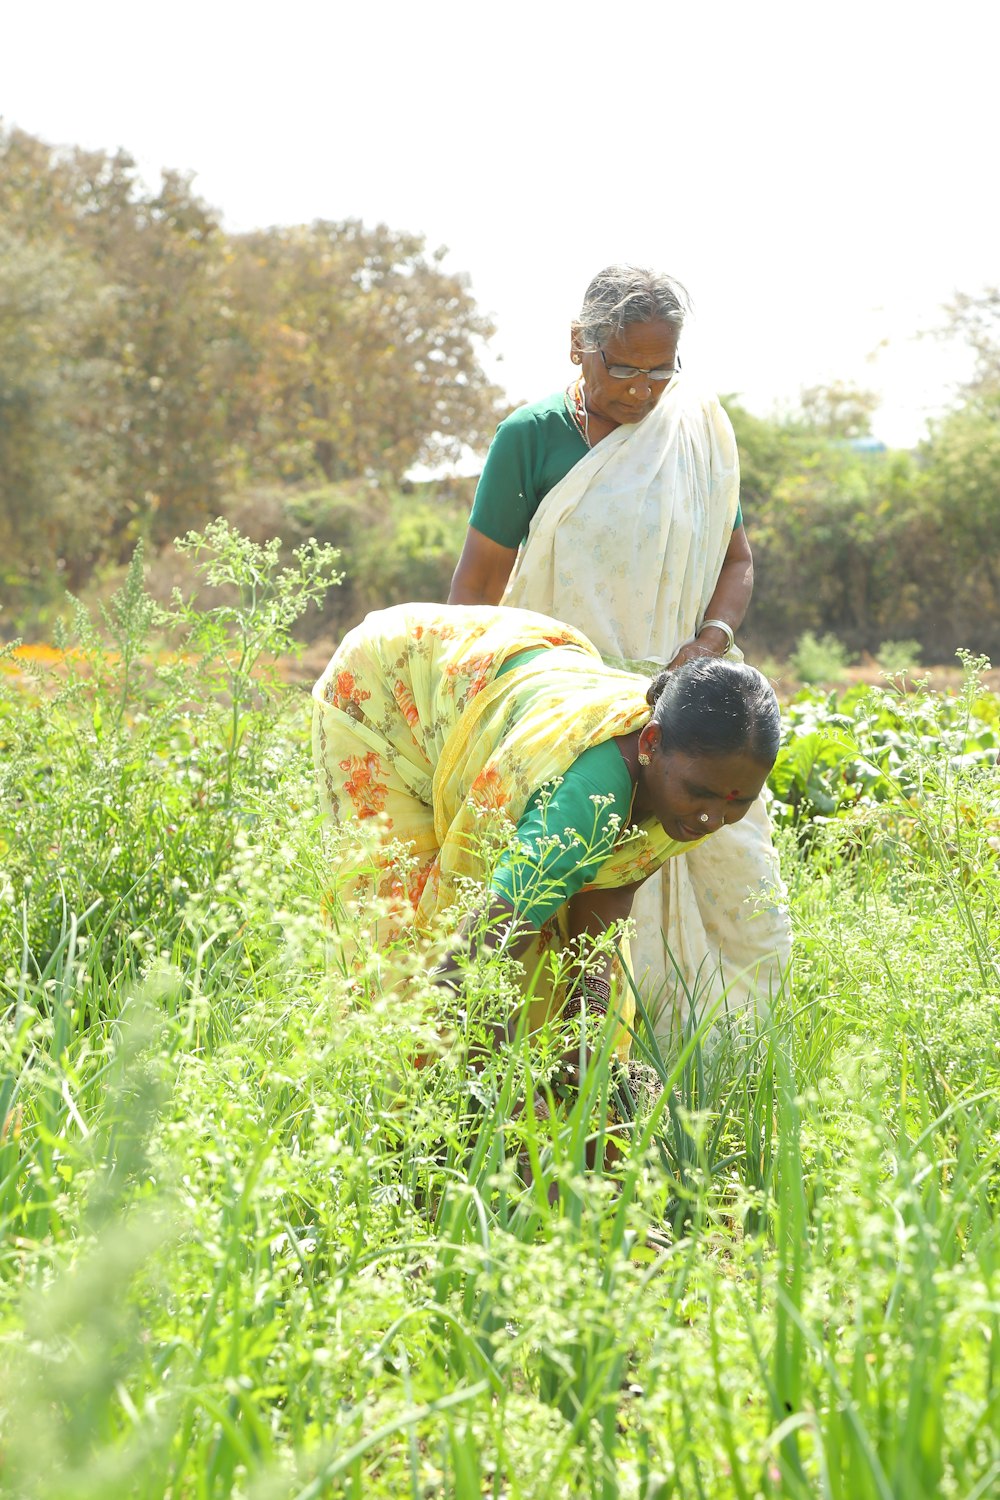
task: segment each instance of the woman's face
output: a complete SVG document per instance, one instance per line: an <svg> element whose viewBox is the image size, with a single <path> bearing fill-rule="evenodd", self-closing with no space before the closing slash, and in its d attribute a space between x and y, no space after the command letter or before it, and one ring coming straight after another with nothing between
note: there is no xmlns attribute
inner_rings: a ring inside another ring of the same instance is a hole
<svg viewBox="0 0 1000 1500"><path fill-rule="evenodd" d="M650 755L650 763L640 771L636 811L642 816L655 816L670 838L684 842L699 839L743 818L762 790L771 769L743 751L692 755L676 750L666 751L659 749L659 727L651 723L640 736L639 749Z"/></svg>
<svg viewBox="0 0 1000 1500"><path fill-rule="evenodd" d="M649 414L669 384L668 380L651 381L645 373L623 379L610 376L606 366L627 366L644 370L657 370L675 367L679 332L665 321L654 321L630 324L620 333L610 338L601 351L584 352L580 346L578 334L573 332L572 355L581 364L586 386L586 404L590 413L615 424L636 423Z"/></svg>

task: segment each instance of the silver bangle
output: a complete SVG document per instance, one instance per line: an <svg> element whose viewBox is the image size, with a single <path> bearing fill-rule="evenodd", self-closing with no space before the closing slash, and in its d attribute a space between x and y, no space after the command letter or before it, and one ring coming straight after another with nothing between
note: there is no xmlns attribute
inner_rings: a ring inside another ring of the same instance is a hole
<svg viewBox="0 0 1000 1500"><path fill-rule="evenodd" d="M707 628L712 627L720 629L726 635L727 641L724 655L734 648L735 640L734 631L728 623L720 619L711 618L703 620L696 633L698 636Z"/></svg>

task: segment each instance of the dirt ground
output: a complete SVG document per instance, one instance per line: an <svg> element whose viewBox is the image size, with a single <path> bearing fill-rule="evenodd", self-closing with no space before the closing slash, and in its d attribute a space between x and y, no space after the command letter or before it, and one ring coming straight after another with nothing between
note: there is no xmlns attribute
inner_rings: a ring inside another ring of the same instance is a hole
<svg viewBox="0 0 1000 1500"><path fill-rule="evenodd" d="M289 681L311 683L320 675L336 648L337 640L318 640L307 647L299 660L287 659L281 663L282 674ZM941 693L957 693L962 686L963 672L956 663L919 668L906 682L911 689L927 680L932 690ZM819 684L822 688L840 692L859 684L874 686L884 685L885 680L877 662L870 659L845 669L842 679ZM786 675L776 675L771 679L779 698L786 699L794 696L801 686L789 668ZM1000 696L1000 668L993 667L983 675L983 686Z"/></svg>

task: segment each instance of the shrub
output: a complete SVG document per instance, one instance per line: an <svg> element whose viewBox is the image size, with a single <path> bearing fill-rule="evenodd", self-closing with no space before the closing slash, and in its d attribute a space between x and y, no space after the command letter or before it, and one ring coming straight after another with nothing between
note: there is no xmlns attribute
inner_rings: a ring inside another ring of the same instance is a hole
<svg viewBox="0 0 1000 1500"><path fill-rule="evenodd" d="M290 567L280 566L280 541L257 545L219 520L179 545L192 554L208 590L222 592L225 601L200 610L176 596L169 611L156 606L144 588L142 550L137 548L124 584L95 618L76 601L61 664L48 680L39 678L33 699L8 709L8 792L0 804L0 843L14 904L23 907L23 922L3 929L0 965L40 975L63 940L69 913L85 935L112 953L125 936L170 946L189 903L220 885L272 787L291 702L274 676L274 661L291 649L291 625L337 581L334 550L310 542L297 549Z"/></svg>
<svg viewBox="0 0 1000 1500"><path fill-rule="evenodd" d="M801 682L808 685L825 682L836 683L843 679L850 658L845 648L835 635L827 634L817 638L810 630L800 636L795 650L790 657L790 663L796 675Z"/></svg>
<svg viewBox="0 0 1000 1500"><path fill-rule="evenodd" d="M920 642L910 639L884 641L879 647L876 656L880 669L889 676L905 675L911 673L919 664L921 656Z"/></svg>

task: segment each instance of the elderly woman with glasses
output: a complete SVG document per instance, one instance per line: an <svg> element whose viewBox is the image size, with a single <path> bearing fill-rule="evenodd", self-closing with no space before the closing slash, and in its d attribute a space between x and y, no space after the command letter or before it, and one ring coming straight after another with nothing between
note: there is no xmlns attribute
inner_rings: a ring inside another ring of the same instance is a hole
<svg viewBox="0 0 1000 1500"><path fill-rule="evenodd" d="M678 346L689 302L684 288L664 273L615 264L593 279L571 330L570 359L579 372L566 390L517 410L500 425L484 465L449 599L450 604L510 604L558 618L584 632L609 663L652 673L708 655L743 660L734 640L753 591L753 563L739 502L739 465L733 429L716 396L700 392L682 376ZM790 925L766 812L759 800L744 820L670 862L640 889L633 910L638 932L631 948L636 973L665 1035L685 1011L721 1002L735 1009L769 1001L783 982L790 955Z"/></svg>

